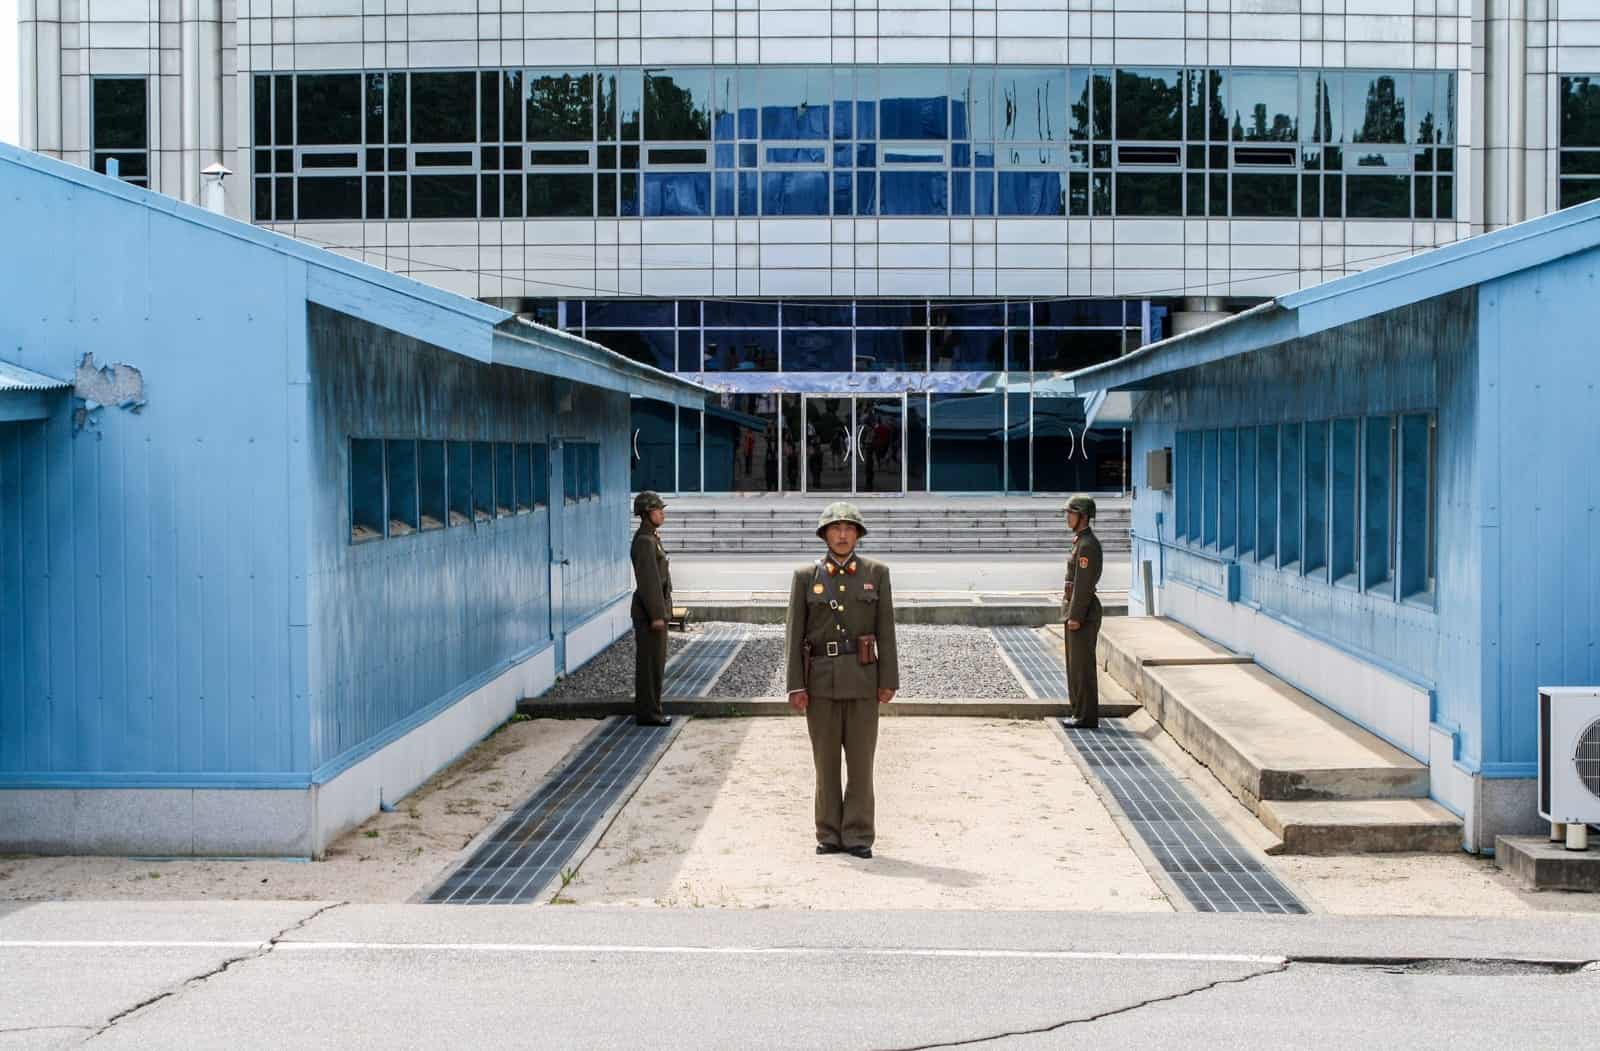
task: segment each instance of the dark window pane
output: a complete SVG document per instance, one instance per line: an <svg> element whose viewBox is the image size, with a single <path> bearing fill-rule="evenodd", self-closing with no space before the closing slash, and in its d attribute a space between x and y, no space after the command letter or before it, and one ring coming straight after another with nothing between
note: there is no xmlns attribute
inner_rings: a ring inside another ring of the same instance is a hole
<svg viewBox="0 0 1600 1051"><path fill-rule="evenodd" d="M299 219L304 220L357 219L362 218L362 184L359 176L339 177L303 178L299 180Z"/></svg>
<svg viewBox="0 0 1600 1051"><path fill-rule="evenodd" d="M1304 430L1304 496L1303 569L1308 574L1324 569L1327 564L1328 487L1329 483L1328 447L1329 425L1326 421L1305 424Z"/></svg>
<svg viewBox="0 0 1600 1051"><path fill-rule="evenodd" d="M703 415L701 411L680 407L678 414L678 436L679 444L678 465L679 471L678 492L699 492L701 488L701 445L703 430ZM592 491L598 492L597 485ZM590 448L597 450L597 445Z"/></svg>
<svg viewBox="0 0 1600 1051"><path fill-rule="evenodd" d="M388 179L388 219L403 219L407 217L408 212L406 190L406 181L404 177L393 176Z"/></svg>
<svg viewBox="0 0 1600 1051"><path fill-rule="evenodd" d="M123 149L142 150L148 148L147 81L143 78L98 78L93 81L93 149Z"/></svg>
<svg viewBox="0 0 1600 1051"><path fill-rule="evenodd" d="M678 371L697 372L703 369L701 331L696 329L679 329L677 336L677 367Z"/></svg>
<svg viewBox="0 0 1600 1051"><path fill-rule="evenodd" d="M531 173L527 177L527 213L529 217L586 217L594 214L594 177L587 173L572 174Z"/></svg>
<svg viewBox="0 0 1600 1051"><path fill-rule="evenodd" d="M585 330L587 338L636 361L667 371L673 371L676 358L676 344L675 333L670 330Z"/></svg>
<svg viewBox="0 0 1600 1051"><path fill-rule="evenodd" d="M1181 69L1117 69L1116 74L1116 106L1117 138L1124 140L1179 140L1183 139Z"/></svg>
<svg viewBox="0 0 1600 1051"><path fill-rule="evenodd" d="M788 329L806 327L849 327L852 323L852 311L849 303L809 302L790 301L783 304L782 312L783 328Z"/></svg>
<svg viewBox="0 0 1600 1051"><path fill-rule="evenodd" d="M297 77L296 102L297 133L296 142L300 145L336 145L362 142L362 78L355 74L302 74Z"/></svg>
<svg viewBox="0 0 1600 1051"><path fill-rule="evenodd" d="M1117 300L1076 299L1040 301L1033 303L1033 322L1036 327L1089 326L1101 326L1120 327L1126 324L1123 301Z"/></svg>
<svg viewBox="0 0 1600 1051"><path fill-rule="evenodd" d="M874 215L877 211L877 198L876 194L877 184L876 174L869 172L857 173L855 180L856 204L856 215Z"/></svg>
<svg viewBox="0 0 1600 1051"><path fill-rule="evenodd" d="M411 180L412 216L418 219L443 218L474 218L477 193L476 178L470 175L414 175Z"/></svg>
<svg viewBox="0 0 1600 1051"><path fill-rule="evenodd" d="M521 175L512 174L506 176L504 180L504 216L509 219L516 218L522 218L525 214L523 200L524 179Z"/></svg>
<svg viewBox="0 0 1600 1051"><path fill-rule="evenodd" d="M932 303L931 323L933 327L1001 327L1004 323L1004 311L1000 303L985 303L973 304L958 302Z"/></svg>
<svg viewBox="0 0 1600 1051"><path fill-rule="evenodd" d="M392 537L413 533L419 529L417 475L417 443L412 440L388 440L387 445L386 487L388 498L388 535Z"/></svg>
<svg viewBox="0 0 1600 1051"><path fill-rule="evenodd" d="M948 214L948 180L945 172L903 171L886 171L880 174L880 215L942 216Z"/></svg>
<svg viewBox="0 0 1600 1051"><path fill-rule="evenodd" d="M445 443L437 440L425 440L418 443L418 476L420 527L424 530L444 528L448 520L448 493L446 481L446 464Z"/></svg>
<svg viewBox="0 0 1600 1051"><path fill-rule="evenodd" d="M710 174L706 172L675 172L671 173L647 173L644 177L644 215L649 216L710 216Z"/></svg>
<svg viewBox="0 0 1600 1051"><path fill-rule="evenodd" d="M926 330L918 328L893 330L875 329L858 329L856 333L855 371L927 371Z"/></svg>
<svg viewBox="0 0 1600 1051"><path fill-rule="evenodd" d="M272 179L255 179L254 184L254 196L253 219L257 222L269 222L273 220L272 209Z"/></svg>
<svg viewBox="0 0 1600 1051"><path fill-rule="evenodd" d="M1004 332L998 329L946 329L934 328L931 333L930 368L936 371L965 371L998 372L1005 369L1004 353L1005 349Z"/></svg>
<svg viewBox="0 0 1600 1051"><path fill-rule="evenodd" d="M279 178L274 180L274 220L279 223L293 221L295 217L294 204L294 196L295 180L291 178Z"/></svg>
<svg viewBox="0 0 1600 1051"><path fill-rule="evenodd" d="M704 322L707 327L753 327L776 328L779 322L778 304L769 302L765 303L742 301L708 300L704 303Z"/></svg>
<svg viewBox="0 0 1600 1051"><path fill-rule="evenodd" d="M1379 176L1367 175L1351 175L1347 177L1348 187L1347 209L1349 218L1409 218L1411 205L1411 178L1404 175Z"/></svg>
<svg viewBox="0 0 1600 1051"><path fill-rule="evenodd" d="M486 71L480 74L479 95L479 132L480 142L495 142L499 140L499 129L501 124L499 111L500 95L497 74Z"/></svg>
<svg viewBox="0 0 1600 1051"><path fill-rule="evenodd" d="M625 300L593 300L586 303L586 325L590 328L601 327L634 328L674 327L675 304L668 300Z"/></svg>
<svg viewBox="0 0 1600 1051"><path fill-rule="evenodd" d="M272 115L271 76L258 75L253 78L253 144L257 146L272 146L272 130L271 125Z"/></svg>
<svg viewBox="0 0 1600 1051"><path fill-rule="evenodd" d="M472 445L473 515L474 521L483 522L493 518L495 505L494 496L495 474L493 458L493 442L477 442Z"/></svg>
<svg viewBox="0 0 1600 1051"><path fill-rule="evenodd" d="M476 141L476 78L471 72L448 72L444 73L411 73L411 134L413 143L467 143ZM418 217L423 217L419 202Z"/></svg>
<svg viewBox="0 0 1600 1051"><path fill-rule="evenodd" d="M530 74L525 85L526 137L529 142L585 142L594 138L594 76L586 73L549 73L540 75Z"/></svg>
<svg viewBox="0 0 1600 1051"><path fill-rule="evenodd" d="M1566 147L1600 147L1600 76L1561 77L1560 145Z"/></svg>
<svg viewBox="0 0 1600 1051"><path fill-rule="evenodd" d="M931 398L930 428L931 432L930 489L937 491L996 491L1004 488L1004 396L1000 394L933 394Z"/></svg>
<svg viewBox="0 0 1600 1051"><path fill-rule="evenodd" d="M274 106L274 145L285 146L293 144L293 111L294 77L287 75L281 75L273 78Z"/></svg>
<svg viewBox="0 0 1600 1051"><path fill-rule="evenodd" d="M351 454L350 471L351 538L353 542L378 539L385 535L385 516L384 442L378 439L352 439L350 445Z"/></svg>
<svg viewBox="0 0 1600 1051"><path fill-rule="evenodd" d="M1560 184L1560 208L1567 208L1600 198L1600 179L1561 179Z"/></svg>
<svg viewBox="0 0 1600 1051"><path fill-rule="evenodd" d="M469 524L472 520L472 446L463 442L448 442L447 447L447 473L449 497L449 512L448 525L452 527Z"/></svg>
<svg viewBox="0 0 1600 1051"><path fill-rule="evenodd" d="M861 301L856 308L856 323L863 327L925 327L927 323L927 308L925 304L917 301L900 303L871 301Z"/></svg>
<svg viewBox="0 0 1600 1051"><path fill-rule="evenodd" d="M1007 171L998 171L998 214L1005 216L1057 216L1065 214L1065 198L1061 173L1053 171Z"/></svg>
<svg viewBox="0 0 1600 1051"><path fill-rule="evenodd" d="M1406 140L1409 74L1376 74L1348 71L1345 75L1345 115L1350 127L1351 142L1403 144Z"/></svg>
<svg viewBox="0 0 1600 1051"><path fill-rule="evenodd" d="M639 177L637 173L622 173L619 179L619 187L618 214L622 216L635 216L639 214Z"/></svg>
<svg viewBox="0 0 1600 1051"><path fill-rule="evenodd" d="M927 69L884 66L879 68L879 136L884 139L915 140L941 140L948 137L948 104L947 71L944 67Z"/></svg>
<svg viewBox="0 0 1600 1051"><path fill-rule="evenodd" d="M504 142L523 142L523 133L524 107L522 103L522 74L520 70L503 71L499 79L503 122L502 131Z"/></svg>
<svg viewBox="0 0 1600 1051"><path fill-rule="evenodd" d="M675 408L672 404L652 399L633 397L631 401L630 433L632 437L632 458L631 485L634 490L652 489L669 493L676 489L674 444L675 438Z"/></svg>
<svg viewBox="0 0 1600 1051"><path fill-rule="evenodd" d="M646 140L661 141L703 141L711 139L711 103L712 71L705 69L677 69L669 72L661 70L646 71L644 83L644 132Z"/></svg>
<svg viewBox="0 0 1600 1051"><path fill-rule="evenodd" d="M833 214L837 216L848 216L853 214L853 199L852 195L853 177L847 172L835 172L832 177L833 193Z"/></svg>
<svg viewBox="0 0 1600 1051"><path fill-rule="evenodd" d="M480 180L480 216L487 218L496 218L500 216L500 177L496 175L481 175Z"/></svg>
<svg viewBox="0 0 1600 1051"><path fill-rule="evenodd" d="M1033 370L1040 372L1061 372L1072 371L1117 358L1123 351L1123 330L1046 330L1036 329L1033 334Z"/></svg>
<svg viewBox="0 0 1600 1051"><path fill-rule="evenodd" d="M1292 71L1281 72L1248 71L1234 73L1231 79L1231 137L1234 141L1257 142L1297 142L1298 74Z"/></svg>
<svg viewBox="0 0 1600 1051"><path fill-rule="evenodd" d="M762 214L769 216L802 215L828 215L830 210L828 171L763 171L762 176Z"/></svg>
<svg viewBox="0 0 1600 1051"><path fill-rule="evenodd" d="M408 87L409 85L408 74L388 74L385 106L388 122L388 142L392 144L402 144L407 142Z"/></svg>
<svg viewBox="0 0 1600 1051"><path fill-rule="evenodd" d="M1296 194L1297 176L1290 174L1284 175L1237 173L1233 175L1233 189L1232 214L1237 217L1295 217L1298 213Z"/></svg>
<svg viewBox="0 0 1600 1051"><path fill-rule="evenodd" d="M728 372L778 372L778 332L774 330L708 329L703 332L703 358L705 371Z"/></svg>
<svg viewBox="0 0 1600 1051"><path fill-rule="evenodd" d="M782 367L784 371L809 372L849 372L852 368L852 333L848 330L837 330L805 328L793 329L786 328L783 338ZM787 307L784 314L787 319L789 311Z"/></svg>
<svg viewBox="0 0 1600 1051"><path fill-rule="evenodd" d="M497 516L508 516L514 512L515 489L514 478L515 477L513 445L501 442L494 445L495 463L495 512Z"/></svg>
<svg viewBox="0 0 1600 1051"><path fill-rule="evenodd" d="M95 170L105 173L109 170L107 161L116 160L118 164L118 177L125 180L135 180L148 178L148 154L143 152L137 153L121 153L97 154L95 158Z"/></svg>
<svg viewBox="0 0 1600 1051"><path fill-rule="evenodd" d="M1075 397L1036 397L1032 404L1032 426L1033 430L1031 482L1034 492L1070 492L1101 487L1096 481L1105 450L1105 442L1096 433L1093 438L1085 432L1082 400ZM1120 447L1120 432L1111 432L1116 435Z"/></svg>
<svg viewBox="0 0 1600 1051"><path fill-rule="evenodd" d="M1164 174L1119 172L1117 176L1116 195L1118 214L1126 216L1178 216L1182 214L1182 177L1177 174Z"/></svg>

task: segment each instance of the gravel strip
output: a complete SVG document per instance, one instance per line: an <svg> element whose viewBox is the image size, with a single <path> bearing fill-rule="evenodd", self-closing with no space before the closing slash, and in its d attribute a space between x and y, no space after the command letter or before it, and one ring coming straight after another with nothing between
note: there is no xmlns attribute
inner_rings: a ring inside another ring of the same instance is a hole
<svg viewBox="0 0 1600 1051"><path fill-rule="evenodd" d="M947 626L905 625L897 627L902 698L911 699L973 698L994 699L1025 699L1028 695L1002 659L990 632L984 628ZM710 697L782 697L785 693L783 658L783 627L775 625L748 626L752 637L708 693Z"/></svg>
<svg viewBox="0 0 1600 1051"><path fill-rule="evenodd" d="M557 701L598 698L632 697L634 688L634 672L636 648L632 629L576 671L559 681L538 699L542 701ZM705 631L704 625L695 625L686 633L670 631L668 641L668 662L689 643L690 639Z"/></svg>

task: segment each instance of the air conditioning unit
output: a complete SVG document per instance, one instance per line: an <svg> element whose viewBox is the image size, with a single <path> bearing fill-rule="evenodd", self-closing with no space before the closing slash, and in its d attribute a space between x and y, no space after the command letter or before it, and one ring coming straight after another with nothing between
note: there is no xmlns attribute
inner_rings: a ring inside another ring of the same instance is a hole
<svg viewBox="0 0 1600 1051"><path fill-rule="evenodd" d="M1538 764L1540 816L1552 823L1552 839L1560 838L1554 826L1565 826L1564 834L1568 849L1587 849L1587 824L1600 822L1600 687L1547 687L1539 690Z"/></svg>

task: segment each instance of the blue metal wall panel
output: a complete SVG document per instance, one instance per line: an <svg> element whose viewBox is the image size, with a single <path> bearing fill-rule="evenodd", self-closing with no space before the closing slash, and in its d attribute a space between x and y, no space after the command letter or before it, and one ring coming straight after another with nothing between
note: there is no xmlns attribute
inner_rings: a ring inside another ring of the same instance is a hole
<svg viewBox="0 0 1600 1051"><path fill-rule="evenodd" d="M567 625L590 614L627 587L627 397L502 366L484 366L325 308L310 308L309 460L312 472L308 526L308 589L312 628L307 641L313 769L347 761L415 715L551 638L549 515L567 515ZM565 507L558 487L546 509L476 524L358 544L349 543L349 440L352 436L547 443L554 436L603 444L603 499Z"/></svg>
<svg viewBox="0 0 1600 1051"><path fill-rule="evenodd" d="M1600 428L1594 417L1600 397L1600 357L1595 354L1596 303L1600 303L1600 251L1591 250L1493 281L1481 288L1483 374L1482 403L1485 497L1476 519L1485 541L1485 763L1526 764L1536 761L1536 692L1539 686L1600 684L1600 469Z"/></svg>
<svg viewBox="0 0 1600 1051"><path fill-rule="evenodd" d="M138 412L107 405L76 430L69 398L49 420L13 430L1 443L9 459L4 484L17 506L3 521L5 637L20 669L0 674L0 776L15 784L44 776L94 781L117 775L217 775L305 770L305 749L284 748L283 736L292 725L285 508L291 483L286 450L287 360L304 353L304 304L280 298L307 263L174 214L157 199L105 193L29 165L6 163L0 225L6 232L3 282L10 308L0 314L0 346L23 366L70 378L86 353L102 366L121 362L142 370L146 405Z"/></svg>
<svg viewBox="0 0 1600 1051"><path fill-rule="evenodd" d="M1291 572L1247 555L1241 562L1240 598L1356 653L1368 655L1439 691L1439 719L1462 729L1464 752L1473 759L1481 741L1478 679L1480 548L1476 533L1473 411L1477 381L1476 292L1468 291L1428 301L1262 351L1166 375L1157 389L1136 392L1133 450L1137 491L1133 527L1140 536L1156 537L1156 513L1162 514L1161 541L1173 543L1174 492L1156 493L1143 487L1145 452L1173 444L1178 430L1247 426L1420 410L1438 410L1438 547L1440 554L1436 607L1427 608ZM1149 559L1169 575L1204 583L1217 572L1209 560L1142 541L1136 545L1136 560Z"/></svg>

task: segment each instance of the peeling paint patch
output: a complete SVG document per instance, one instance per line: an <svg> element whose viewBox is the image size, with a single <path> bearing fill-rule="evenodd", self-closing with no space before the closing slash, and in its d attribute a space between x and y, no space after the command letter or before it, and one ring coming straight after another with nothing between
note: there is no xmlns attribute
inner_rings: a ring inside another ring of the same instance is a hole
<svg viewBox="0 0 1600 1051"><path fill-rule="evenodd" d="M93 424L95 414L108 405L138 413L145 405L145 387L141 370L125 363L97 366L93 352L84 354L75 371L73 392L78 404L73 413L74 429L80 431Z"/></svg>

